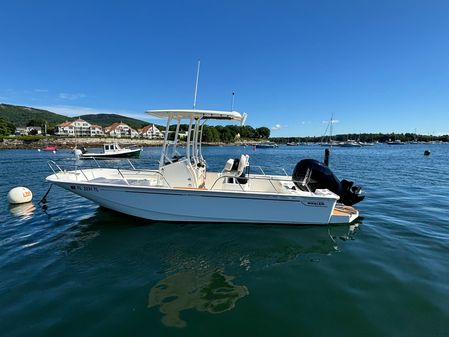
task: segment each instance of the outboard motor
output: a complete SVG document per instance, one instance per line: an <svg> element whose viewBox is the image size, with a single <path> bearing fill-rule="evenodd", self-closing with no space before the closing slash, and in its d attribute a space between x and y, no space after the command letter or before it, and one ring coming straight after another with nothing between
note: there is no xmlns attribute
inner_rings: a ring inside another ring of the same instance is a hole
<svg viewBox="0 0 449 337"><path fill-rule="evenodd" d="M361 187L353 185L353 182L345 179L340 181L327 166L317 160L309 159L304 159L297 163L292 174L292 178L296 186L302 190L306 190L305 186L300 183L302 180L303 182L307 175L309 179L307 185L313 193L316 189L327 189L340 196L339 202L343 203L344 205L351 206L363 200L364 196L361 193Z"/></svg>

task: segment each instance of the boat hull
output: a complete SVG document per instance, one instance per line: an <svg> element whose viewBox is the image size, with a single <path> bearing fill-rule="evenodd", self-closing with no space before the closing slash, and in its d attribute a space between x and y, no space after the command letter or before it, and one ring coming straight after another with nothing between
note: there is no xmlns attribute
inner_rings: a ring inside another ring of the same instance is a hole
<svg viewBox="0 0 449 337"><path fill-rule="evenodd" d="M110 159L131 158L139 158L142 150L140 149L136 149L134 150L130 150L125 152L117 153L88 153L82 154L78 157L81 159Z"/></svg>
<svg viewBox="0 0 449 337"><path fill-rule="evenodd" d="M180 189L116 186L77 182L65 182L51 176L46 179L69 191L93 201L106 208L141 218L158 221L183 222L214 222L289 224L329 224L336 202L336 198L320 198L251 193L241 193L193 189Z"/></svg>

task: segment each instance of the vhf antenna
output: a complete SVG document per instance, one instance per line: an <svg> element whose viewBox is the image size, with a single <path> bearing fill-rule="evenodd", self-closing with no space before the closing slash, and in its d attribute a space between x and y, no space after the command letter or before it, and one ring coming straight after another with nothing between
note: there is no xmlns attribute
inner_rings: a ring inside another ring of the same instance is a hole
<svg viewBox="0 0 449 337"><path fill-rule="evenodd" d="M197 70L195 86L194 98L193 107L194 111L196 108L197 95L198 89L199 76L200 70L200 60L198 60Z"/></svg>

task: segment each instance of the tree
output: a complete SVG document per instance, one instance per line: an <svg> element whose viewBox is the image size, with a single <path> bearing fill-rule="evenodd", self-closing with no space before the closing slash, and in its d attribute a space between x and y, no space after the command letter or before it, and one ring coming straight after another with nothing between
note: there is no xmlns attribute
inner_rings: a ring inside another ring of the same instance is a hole
<svg viewBox="0 0 449 337"><path fill-rule="evenodd" d="M15 126L11 123L3 118L0 117L0 136L5 136L13 134L15 131Z"/></svg>
<svg viewBox="0 0 449 337"><path fill-rule="evenodd" d="M261 138L269 138L270 136L270 129L266 127L260 127L255 130L258 137Z"/></svg>

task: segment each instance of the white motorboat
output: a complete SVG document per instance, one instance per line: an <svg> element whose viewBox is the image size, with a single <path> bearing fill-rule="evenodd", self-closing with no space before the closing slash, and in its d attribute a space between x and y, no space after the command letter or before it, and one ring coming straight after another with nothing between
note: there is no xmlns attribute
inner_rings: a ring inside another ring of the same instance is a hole
<svg viewBox="0 0 449 337"><path fill-rule="evenodd" d="M54 162L48 162L54 173L47 177L47 181L95 202L104 207L134 216L159 221L259 223L284 224L314 224L349 223L358 218L359 212L350 205L361 200L360 189L347 180L338 181L329 169L312 160L304 160L298 163L293 176L265 174L262 168L250 165L249 155L242 154L240 158L227 160L221 172L209 172L201 150L203 124L209 120L231 120L244 123L247 115L232 111L194 110L154 110L146 112L155 117L167 119L167 131L172 122L176 123L175 140L169 140L166 132L160 158L158 169L86 168L77 167L73 170L66 170ZM185 149L178 144L181 120L187 120L189 124ZM334 177L328 188L324 188L319 178L326 169L325 175Z"/></svg>
<svg viewBox="0 0 449 337"><path fill-rule="evenodd" d="M347 141L338 143L338 145L336 146L343 147L362 147L362 145L358 142L354 140L349 140Z"/></svg>
<svg viewBox="0 0 449 337"><path fill-rule="evenodd" d="M139 158L142 150L142 148L134 146L130 147L122 147L116 142L114 143L103 144L103 152L89 152L83 147L79 148L75 148L74 152L77 159L109 159L132 158Z"/></svg>

